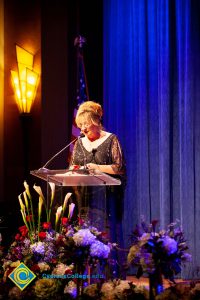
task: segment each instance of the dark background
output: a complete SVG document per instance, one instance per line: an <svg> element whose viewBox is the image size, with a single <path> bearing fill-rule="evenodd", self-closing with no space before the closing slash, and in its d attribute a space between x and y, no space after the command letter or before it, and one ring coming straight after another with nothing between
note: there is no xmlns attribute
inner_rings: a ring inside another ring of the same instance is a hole
<svg viewBox="0 0 200 300"><path fill-rule="evenodd" d="M36 178L29 174L30 170L38 169L52 156L69 142L71 138L71 128L74 108L76 104L77 64L77 50L74 44L74 39L79 35L85 37L87 42L84 47L84 58L90 99L102 102L102 61L103 57L102 50L102 1L39 1L9 0L4 2L4 22L2 22L2 30L4 37L4 110L1 122L3 133L0 137L2 146L0 176L1 185L0 194L0 215L2 219L2 234L6 236L5 242L9 242L12 234L16 232L17 228L21 223L18 195L24 191L23 180L27 181L31 188L34 184L43 185L40 179ZM16 70L16 64L15 43L36 55L34 65L40 74L40 81L35 102L29 117L21 117L16 106L10 78L10 69ZM67 150L52 162L50 168L67 168Z"/></svg>

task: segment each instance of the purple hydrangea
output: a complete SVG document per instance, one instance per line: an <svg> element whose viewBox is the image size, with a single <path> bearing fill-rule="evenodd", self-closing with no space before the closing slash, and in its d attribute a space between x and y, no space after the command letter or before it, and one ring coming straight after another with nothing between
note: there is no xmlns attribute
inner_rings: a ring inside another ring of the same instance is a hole
<svg viewBox="0 0 200 300"><path fill-rule="evenodd" d="M108 258L108 256L110 252L110 247L101 242L97 240L95 241L94 242L90 247L90 255L94 257L103 258Z"/></svg>
<svg viewBox="0 0 200 300"><path fill-rule="evenodd" d="M30 246L32 250L33 253L43 255L45 254L45 244L42 242L37 242L35 243Z"/></svg>
<svg viewBox="0 0 200 300"><path fill-rule="evenodd" d="M168 236L165 236L163 239L163 246L166 252L170 255L176 252L177 250L177 242L173 239Z"/></svg>
<svg viewBox="0 0 200 300"><path fill-rule="evenodd" d="M76 245L79 246L86 246L90 245L89 246L93 243L96 238L95 235L92 234L89 229L80 229L78 232L73 235L73 239Z"/></svg>

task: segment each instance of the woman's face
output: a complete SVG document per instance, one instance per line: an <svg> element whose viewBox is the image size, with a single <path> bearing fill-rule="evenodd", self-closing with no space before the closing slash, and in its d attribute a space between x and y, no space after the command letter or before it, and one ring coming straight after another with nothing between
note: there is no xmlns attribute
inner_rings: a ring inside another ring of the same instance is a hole
<svg viewBox="0 0 200 300"><path fill-rule="evenodd" d="M93 119L85 117L87 118L81 118L80 123L79 122L78 126L81 130L81 131L88 139L92 140L98 138L99 138L100 132L100 126L92 121L92 120Z"/></svg>

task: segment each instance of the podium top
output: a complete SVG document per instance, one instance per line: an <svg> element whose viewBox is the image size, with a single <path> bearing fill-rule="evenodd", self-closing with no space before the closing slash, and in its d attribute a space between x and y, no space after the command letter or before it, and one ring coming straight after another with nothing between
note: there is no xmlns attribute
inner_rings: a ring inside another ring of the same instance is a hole
<svg viewBox="0 0 200 300"><path fill-rule="evenodd" d="M84 169L74 170L67 169L61 170L51 170L44 168L42 168L38 170L31 171L30 174L44 180L48 182L53 182L57 185L62 186L91 186L120 185L121 181L105 173L95 170L82 170Z"/></svg>

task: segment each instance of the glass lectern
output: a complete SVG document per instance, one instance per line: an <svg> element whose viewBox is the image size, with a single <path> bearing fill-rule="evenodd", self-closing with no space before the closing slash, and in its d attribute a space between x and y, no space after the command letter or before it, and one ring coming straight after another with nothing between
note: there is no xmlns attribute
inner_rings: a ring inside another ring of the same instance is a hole
<svg viewBox="0 0 200 300"><path fill-rule="evenodd" d="M51 182L55 183L57 190L57 198L59 198L59 204L62 205L65 196L68 191L73 192L76 196L76 201L78 208L78 213L81 218L88 221L91 225L96 227L101 230L107 230L107 219L106 196L106 190L107 186L120 185L121 181L109 175L96 170L88 170L84 169L74 170L67 169L61 170L51 170L44 168L40 169L29 172L33 175L47 182L47 207L49 204L49 183Z"/></svg>

